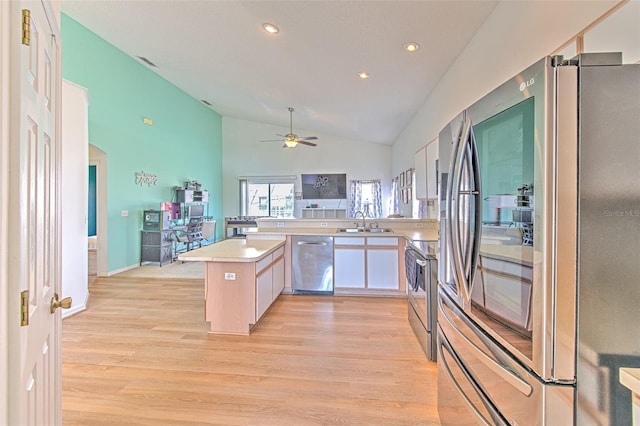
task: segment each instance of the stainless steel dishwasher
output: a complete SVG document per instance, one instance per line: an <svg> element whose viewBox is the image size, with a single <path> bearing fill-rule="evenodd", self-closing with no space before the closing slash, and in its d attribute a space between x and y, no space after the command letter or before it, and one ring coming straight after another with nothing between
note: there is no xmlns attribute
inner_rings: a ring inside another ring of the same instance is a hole
<svg viewBox="0 0 640 426"><path fill-rule="evenodd" d="M333 282L333 237L319 236L292 236L292 292L296 294L333 294L334 289Z"/></svg>

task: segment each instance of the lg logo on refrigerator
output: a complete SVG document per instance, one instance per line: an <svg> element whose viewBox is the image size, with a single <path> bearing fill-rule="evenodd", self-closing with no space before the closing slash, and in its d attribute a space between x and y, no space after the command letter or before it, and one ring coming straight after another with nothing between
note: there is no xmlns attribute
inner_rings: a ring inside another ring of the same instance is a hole
<svg viewBox="0 0 640 426"><path fill-rule="evenodd" d="M532 78L527 81L522 82L519 87L520 91L522 91L529 87L535 83L535 80L536 79Z"/></svg>

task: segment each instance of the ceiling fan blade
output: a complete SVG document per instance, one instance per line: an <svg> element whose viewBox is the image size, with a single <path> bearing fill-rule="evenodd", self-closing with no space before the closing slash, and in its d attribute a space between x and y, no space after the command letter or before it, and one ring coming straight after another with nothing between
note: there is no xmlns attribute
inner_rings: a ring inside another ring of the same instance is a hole
<svg viewBox="0 0 640 426"><path fill-rule="evenodd" d="M287 137L285 136L287 135L278 134L275 135L283 138Z"/></svg>
<svg viewBox="0 0 640 426"><path fill-rule="evenodd" d="M318 138L314 136L309 136L311 137L299 137L298 140L317 140Z"/></svg>
<svg viewBox="0 0 640 426"><path fill-rule="evenodd" d="M272 140L262 140L258 142L280 142L283 140L281 139L274 139Z"/></svg>
<svg viewBox="0 0 640 426"><path fill-rule="evenodd" d="M317 144L315 143L309 142L302 140L298 140L298 143L301 144L311 146L317 146Z"/></svg>

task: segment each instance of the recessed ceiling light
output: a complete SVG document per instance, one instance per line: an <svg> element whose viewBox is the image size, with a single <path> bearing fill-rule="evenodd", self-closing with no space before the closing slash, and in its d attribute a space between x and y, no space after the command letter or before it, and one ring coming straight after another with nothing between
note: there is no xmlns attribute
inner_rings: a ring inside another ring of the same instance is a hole
<svg viewBox="0 0 640 426"><path fill-rule="evenodd" d="M362 79L367 79L371 76L366 72L361 72L357 74L359 75L358 76Z"/></svg>
<svg viewBox="0 0 640 426"><path fill-rule="evenodd" d="M275 25L270 23L264 23L263 26L264 30L272 34L278 33L279 32L279 28Z"/></svg>
<svg viewBox="0 0 640 426"><path fill-rule="evenodd" d="M413 42L407 42L403 47L406 51L411 52L413 52L419 49L419 45L417 43Z"/></svg>

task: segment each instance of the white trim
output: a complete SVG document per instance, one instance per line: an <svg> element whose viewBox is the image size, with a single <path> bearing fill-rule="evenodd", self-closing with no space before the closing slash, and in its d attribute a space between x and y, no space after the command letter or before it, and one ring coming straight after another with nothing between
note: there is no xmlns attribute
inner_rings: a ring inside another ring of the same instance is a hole
<svg viewBox="0 0 640 426"><path fill-rule="evenodd" d="M76 314L84 311L87 309L90 296L91 295L87 293L86 297L84 302L80 304L74 304L71 309L66 309L62 311L62 318L63 320L68 317L72 316Z"/></svg>
<svg viewBox="0 0 640 426"><path fill-rule="evenodd" d="M137 264L130 265L116 270L110 271L108 272L106 276L110 277L111 276L137 268L141 266L140 264L136 263Z"/></svg>
<svg viewBox="0 0 640 426"><path fill-rule="evenodd" d="M9 2L0 1L0 207L0 246L0 313L0 345L3 349L0 353L0 375L3 379L0 388L0 424L8 424L9 420L8 413L8 396L7 392L8 384L8 352L4 348L9 348L8 316L9 308L8 304L10 299L7 270L7 254L9 246L8 239L8 219L7 212L9 187L8 186L9 177L8 168L9 124L9 41L10 37L9 28Z"/></svg>
<svg viewBox="0 0 640 426"><path fill-rule="evenodd" d="M108 167L107 166L108 159L106 153L94 145L89 144L89 158L88 165L96 165L96 228L97 242L96 271L97 277L103 277L110 276L108 269L108 219L107 176Z"/></svg>

